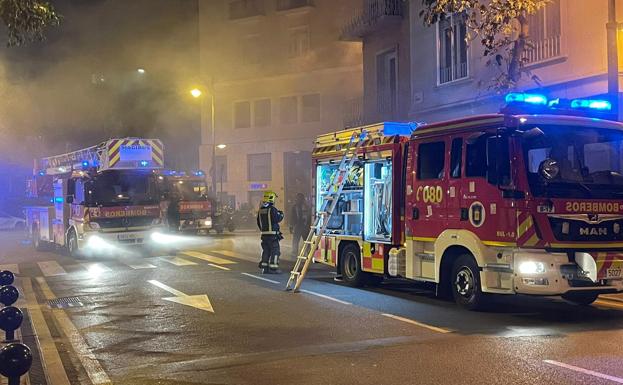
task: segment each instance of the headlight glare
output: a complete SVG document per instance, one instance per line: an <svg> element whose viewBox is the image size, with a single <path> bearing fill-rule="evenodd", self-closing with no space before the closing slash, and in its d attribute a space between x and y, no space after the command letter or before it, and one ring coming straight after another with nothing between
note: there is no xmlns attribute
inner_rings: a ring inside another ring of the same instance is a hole
<svg viewBox="0 0 623 385"><path fill-rule="evenodd" d="M544 263L540 262L530 261L525 261L520 263L518 268L520 273L529 275L532 274L541 274L545 272L545 267Z"/></svg>

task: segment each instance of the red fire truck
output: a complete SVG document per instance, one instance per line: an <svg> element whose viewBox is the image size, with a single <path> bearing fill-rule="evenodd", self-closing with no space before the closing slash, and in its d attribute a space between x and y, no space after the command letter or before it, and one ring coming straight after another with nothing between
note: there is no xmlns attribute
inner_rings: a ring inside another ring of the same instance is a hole
<svg viewBox="0 0 623 385"><path fill-rule="evenodd" d="M189 232L198 233L203 232L207 233L213 226L213 217L214 215L212 201L208 198L208 191L204 173L201 171L196 171L189 174L182 172L167 170L161 173L158 177L160 183L163 200L160 204L164 214L165 222L169 230L177 232Z"/></svg>
<svg viewBox="0 0 623 385"><path fill-rule="evenodd" d="M31 185L33 194L50 200L51 205L26 207L25 211L28 231L35 247L40 250L53 245L66 248L73 257L118 250L121 246L146 244L162 230L162 223L157 181L154 171L163 167L163 146L159 139L122 138L109 140L98 145L69 153L35 160L35 183Z"/></svg>
<svg viewBox="0 0 623 385"><path fill-rule="evenodd" d="M506 97L507 105L501 113L475 116L433 124L414 125L397 123L384 123L318 136L314 151L316 208L321 206L322 198L335 175L345 147L354 133L365 132L366 137L314 257L315 261L333 265L347 284L360 286L380 277L396 277L435 283L439 293L451 293L458 304L474 310L485 303L487 294L521 294L561 296L574 303L590 305L601 293L623 292L623 124L609 119L610 103L604 100L579 99L550 101L543 95L513 93Z"/></svg>

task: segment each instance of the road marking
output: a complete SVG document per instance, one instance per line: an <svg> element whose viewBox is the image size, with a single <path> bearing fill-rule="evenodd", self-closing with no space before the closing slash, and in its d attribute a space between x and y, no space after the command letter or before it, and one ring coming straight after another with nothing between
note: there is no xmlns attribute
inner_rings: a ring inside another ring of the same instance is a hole
<svg viewBox="0 0 623 385"><path fill-rule="evenodd" d="M185 251L181 253L184 254L188 256L200 259L211 263L218 264L235 264L236 262L221 258L207 254L199 252L193 251Z"/></svg>
<svg viewBox="0 0 623 385"><path fill-rule="evenodd" d="M612 381L618 383L623 384L623 378L616 377L598 372L586 369L563 363L551 360L544 360L545 363L556 366L568 369L577 372L596 377Z"/></svg>
<svg viewBox="0 0 623 385"><path fill-rule="evenodd" d="M18 264L4 264L0 265L0 270L8 270L15 274L19 274L20 273Z"/></svg>
<svg viewBox="0 0 623 385"><path fill-rule="evenodd" d="M353 304L342 300L340 300L335 298L319 293L303 289L300 290L300 291L305 293L320 297L326 299L331 300L337 302L341 304L347 305L351 305Z"/></svg>
<svg viewBox="0 0 623 385"><path fill-rule="evenodd" d="M179 266L197 265L197 263L178 257L166 258L162 257L160 259L166 262L170 263L174 265Z"/></svg>
<svg viewBox="0 0 623 385"><path fill-rule="evenodd" d="M260 280L268 282L275 284L282 284L278 281L277 281L265 278L255 275L247 273L240 273L243 275L254 278Z"/></svg>
<svg viewBox="0 0 623 385"><path fill-rule="evenodd" d="M236 254L232 251L228 250L214 250L214 252L220 254L228 256L233 258L237 257L241 257L240 256Z"/></svg>
<svg viewBox="0 0 623 385"><path fill-rule="evenodd" d="M67 315L64 310L58 309L51 309L52 313L56 319L63 332L68 338L80 361L93 385L111 385L112 382L101 365L93 352L78 330ZM36 277L37 281L40 287L42 292L47 300L51 300L56 298L43 277Z"/></svg>
<svg viewBox="0 0 623 385"><path fill-rule="evenodd" d="M442 333L451 333L452 331L450 330L434 326L423 323L410 319L386 313L382 313L383 316L391 318L397 320L415 325L421 327L437 332Z"/></svg>
<svg viewBox="0 0 623 385"><path fill-rule="evenodd" d="M156 266L150 263L146 262L139 262L135 263L125 262L123 263L133 269L149 269L156 268Z"/></svg>
<svg viewBox="0 0 623 385"><path fill-rule="evenodd" d="M99 274L104 272L108 272L112 271L112 269L105 265L101 263L80 263L81 266L86 269L88 273L93 274Z"/></svg>
<svg viewBox="0 0 623 385"><path fill-rule="evenodd" d="M38 265L44 276L48 277L52 276L65 275L66 271L55 261L44 261L42 262L37 262Z"/></svg>
<svg viewBox="0 0 623 385"><path fill-rule="evenodd" d="M56 344L47 325L40 306L37 301L35 294L32 287L32 281L28 278L22 278L22 288L29 312L34 332L38 340L42 358L42 363L51 384L56 385L70 385L69 381L59 354L56 348Z"/></svg>
<svg viewBox="0 0 623 385"><path fill-rule="evenodd" d="M208 265L212 267L217 268L223 270L230 271L231 269L226 267L210 263Z"/></svg>
<svg viewBox="0 0 623 385"><path fill-rule="evenodd" d="M176 297L169 297L161 298L164 300L181 304L193 307L202 310L208 311L214 313L213 305L212 306L208 296L204 294L202 295L188 295L171 287L166 285L163 283L156 280L148 280L147 282L164 290L174 295Z"/></svg>

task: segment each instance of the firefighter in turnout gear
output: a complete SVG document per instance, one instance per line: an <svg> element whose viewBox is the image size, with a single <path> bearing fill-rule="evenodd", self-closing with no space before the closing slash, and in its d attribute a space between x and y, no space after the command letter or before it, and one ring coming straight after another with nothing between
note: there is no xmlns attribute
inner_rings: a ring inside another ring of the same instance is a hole
<svg viewBox="0 0 623 385"><path fill-rule="evenodd" d="M266 191L264 195L257 217L257 225L261 232L261 240L262 252L261 261L259 265L260 269L265 273L278 273L279 264L280 248L279 241L283 238L280 229L279 223L283 220L284 216L283 212L277 209L274 205L277 195L271 191Z"/></svg>

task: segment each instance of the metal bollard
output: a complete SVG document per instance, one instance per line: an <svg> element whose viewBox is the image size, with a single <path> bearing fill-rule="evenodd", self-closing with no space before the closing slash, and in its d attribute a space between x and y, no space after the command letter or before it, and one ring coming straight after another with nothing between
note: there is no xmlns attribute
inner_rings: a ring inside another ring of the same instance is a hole
<svg viewBox="0 0 623 385"><path fill-rule="evenodd" d="M9 286L4 286L0 288L0 303L1 303L6 306L10 306L14 304L17 300L19 296L19 292L18 291L14 286L8 285Z"/></svg>
<svg viewBox="0 0 623 385"><path fill-rule="evenodd" d="M13 273L12 272L7 270L4 270L0 272L0 286L12 285L15 279L15 277Z"/></svg>
<svg viewBox="0 0 623 385"><path fill-rule="evenodd" d="M5 333L5 342L9 342L15 340L14 332L20 327L23 321L23 314L21 310L13 306L9 306L4 308L0 309L0 327Z"/></svg>
<svg viewBox="0 0 623 385"><path fill-rule="evenodd" d="M11 343L0 349L0 374L3 376L8 378L8 385L19 385L21 376L27 373L31 366L32 362L32 354L30 350L26 345L19 343Z"/></svg>

